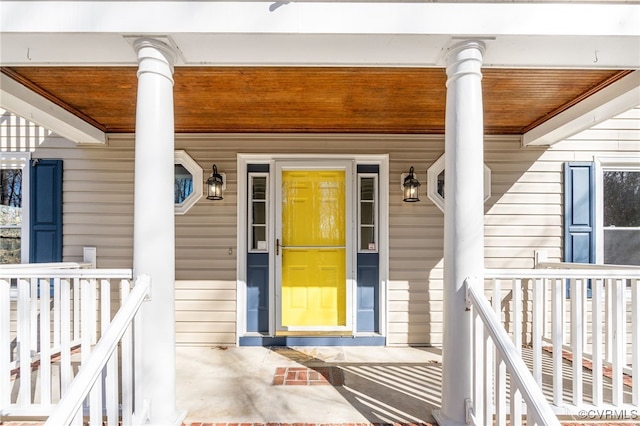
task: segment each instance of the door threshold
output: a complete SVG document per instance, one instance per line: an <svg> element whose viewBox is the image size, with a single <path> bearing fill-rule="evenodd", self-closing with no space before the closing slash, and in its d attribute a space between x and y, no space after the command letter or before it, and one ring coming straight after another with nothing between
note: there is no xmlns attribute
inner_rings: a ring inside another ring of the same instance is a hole
<svg viewBox="0 0 640 426"><path fill-rule="evenodd" d="M386 346L386 338L383 336L357 336L353 335L345 336L310 336L243 336L239 338L239 346L261 346L265 347L272 346Z"/></svg>
<svg viewBox="0 0 640 426"><path fill-rule="evenodd" d="M308 331L300 330L291 331L287 330L279 330L281 331L276 331L275 336L278 337L282 336L285 337L289 336L302 337L353 337L354 335L353 331L349 330L328 331L306 330Z"/></svg>

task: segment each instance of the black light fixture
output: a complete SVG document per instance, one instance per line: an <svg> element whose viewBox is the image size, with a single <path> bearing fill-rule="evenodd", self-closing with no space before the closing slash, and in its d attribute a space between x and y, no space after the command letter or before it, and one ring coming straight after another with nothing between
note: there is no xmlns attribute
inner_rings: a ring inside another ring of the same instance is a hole
<svg viewBox="0 0 640 426"><path fill-rule="evenodd" d="M411 167L408 175L404 179L402 186L404 195L403 202L415 202L419 201L419 193L418 189L421 185L417 179L414 174L414 169L415 168Z"/></svg>
<svg viewBox="0 0 640 426"><path fill-rule="evenodd" d="M222 200L224 180L222 175L218 173L216 165L214 163L212 173L207 180L207 199L212 200Z"/></svg>

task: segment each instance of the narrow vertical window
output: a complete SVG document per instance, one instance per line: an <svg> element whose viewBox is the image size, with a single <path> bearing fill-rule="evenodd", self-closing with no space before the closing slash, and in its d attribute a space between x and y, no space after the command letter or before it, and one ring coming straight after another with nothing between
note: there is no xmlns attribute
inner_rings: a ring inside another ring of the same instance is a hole
<svg viewBox="0 0 640 426"><path fill-rule="evenodd" d="M21 263L22 223L22 169L0 169L0 264L12 264Z"/></svg>
<svg viewBox="0 0 640 426"><path fill-rule="evenodd" d="M268 234L267 223L268 201L268 174L262 173L249 173L249 209L248 215L249 223L249 243L250 251L267 251L268 246L267 242Z"/></svg>
<svg viewBox="0 0 640 426"><path fill-rule="evenodd" d="M377 242L378 238L377 234L378 186L378 178L377 174L358 174L358 230L359 252L378 252Z"/></svg>

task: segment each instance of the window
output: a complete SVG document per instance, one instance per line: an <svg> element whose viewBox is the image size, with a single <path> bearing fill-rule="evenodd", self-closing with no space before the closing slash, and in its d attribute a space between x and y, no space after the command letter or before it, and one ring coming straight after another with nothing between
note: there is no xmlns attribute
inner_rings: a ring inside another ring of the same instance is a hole
<svg viewBox="0 0 640 426"><path fill-rule="evenodd" d="M249 247L250 251L267 251L268 246L267 242L268 236L267 222L268 202L268 173L249 173L249 210L248 214L249 228Z"/></svg>
<svg viewBox="0 0 640 426"><path fill-rule="evenodd" d="M598 213L600 228L599 226L598 250L599 258L606 264L631 265L640 265L640 161L630 164L618 161L601 161L600 186L601 190L599 196L601 212Z"/></svg>
<svg viewBox="0 0 640 426"><path fill-rule="evenodd" d="M0 159L0 264L11 264L28 262L28 180L28 174L26 166L29 160L29 154L17 153L2 153Z"/></svg>
<svg viewBox="0 0 640 426"><path fill-rule="evenodd" d="M444 202L445 180L445 154L443 154L427 169L427 196L443 213L445 204ZM491 170L485 163L484 168L484 201L486 202L491 196Z"/></svg>
<svg viewBox="0 0 640 426"><path fill-rule="evenodd" d="M378 238L377 234L378 212L378 174L358 173L358 230L359 252L376 252L378 248L377 243Z"/></svg>
<svg viewBox="0 0 640 426"><path fill-rule="evenodd" d="M201 167L184 151L175 151L174 156L174 191L175 213L181 215L186 213L203 195L203 172Z"/></svg>
<svg viewBox="0 0 640 426"><path fill-rule="evenodd" d="M0 172L0 263L9 264L21 263L21 239L22 217L22 169L2 169Z"/></svg>

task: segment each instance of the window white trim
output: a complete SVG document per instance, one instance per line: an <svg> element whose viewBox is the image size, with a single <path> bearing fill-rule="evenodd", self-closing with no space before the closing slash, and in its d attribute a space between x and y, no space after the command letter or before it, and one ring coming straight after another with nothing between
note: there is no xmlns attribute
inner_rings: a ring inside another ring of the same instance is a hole
<svg viewBox="0 0 640 426"><path fill-rule="evenodd" d="M0 169L17 169L19 168L23 170L22 177L22 216L21 239L21 263L29 263L29 247L30 225L30 173L29 164L31 157L31 152L0 152Z"/></svg>
<svg viewBox="0 0 640 426"><path fill-rule="evenodd" d="M192 159L186 151L180 150L176 150L174 153L174 164L180 164L192 175L193 183L193 191L181 204L175 204L175 215L183 215L203 197L203 171L199 164Z"/></svg>
<svg viewBox="0 0 640 426"><path fill-rule="evenodd" d="M603 171L624 170L640 171L640 157L636 156L624 157L611 157L601 156L599 157L594 157L595 169L595 199L596 207L595 212L596 216L595 221L596 256L595 260L597 264L604 264L604 218L603 199L604 195L603 180Z"/></svg>
<svg viewBox="0 0 640 426"><path fill-rule="evenodd" d="M427 197L444 213L445 202L443 196L438 191L438 176L444 171L445 165L445 154L443 154L427 169ZM484 163L484 201L486 202L491 196L491 169Z"/></svg>

